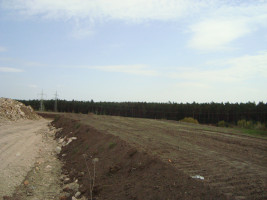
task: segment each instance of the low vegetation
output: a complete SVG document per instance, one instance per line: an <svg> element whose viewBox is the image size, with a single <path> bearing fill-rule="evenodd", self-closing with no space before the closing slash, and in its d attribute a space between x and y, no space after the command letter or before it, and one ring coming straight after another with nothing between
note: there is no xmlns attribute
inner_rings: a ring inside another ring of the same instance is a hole
<svg viewBox="0 0 267 200"><path fill-rule="evenodd" d="M82 125L80 123L76 123L75 126L76 130L77 129Z"/></svg>
<svg viewBox="0 0 267 200"><path fill-rule="evenodd" d="M267 135L267 130L265 124L264 124L260 122L247 121L243 119L244 120L240 120L237 122L237 126L241 131L242 133L257 136L262 136L266 137Z"/></svg>
<svg viewBox="0 0 267 200"><path fill-rule="evenodd" d="M109 149L110 149L114 148L117 144L113 142L110 142L109 145Z"/></svg>
<svg viewBox="0 0 267 200"><path fill-rule="evenodd" d="M199 124L198 120L195 119L191 117L185 117L185 118L179 121L183 122L196 124Z"/></svg>
<svg viewBox="0 0 267 200"><path fill-rule="evenodd" d="M93 193L95 185L96 173L96 163L100 160L97 158L92 159L93 168L91 173L91 171L87 163L87 158L89 157L85 154L83 154L84 162L85 160L86 167L88 174L89 185L90 195L90 200L93 200Z"/></svg>
<svg viewBox="0 0 267 200"><path fill-rule="evenodd" d="M220 127L227 127L227 125L225 121L223 120L220 121L216 124Z"/></svg>

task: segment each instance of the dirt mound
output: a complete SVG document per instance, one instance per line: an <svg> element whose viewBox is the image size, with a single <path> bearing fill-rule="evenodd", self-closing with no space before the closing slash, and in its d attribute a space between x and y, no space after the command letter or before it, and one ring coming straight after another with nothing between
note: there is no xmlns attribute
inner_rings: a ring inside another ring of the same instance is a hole
<svg viewBox="0 0 267 200"><path fill-rule="evenodd" d="M97 158L96 169L96 174L95 185L93 191L93 196L95 199L138 200L145 199L149 200L174 199L225 199L226 197L216 190L211 188L201 181L194 179L173 167L173 166L163 162L155 156L141 150L135 148L128 143L115 136L101 132L88 125L83 124L78 120L70 119L65 116L55 118L54 125L57 127L63 127L62 131L58 132L56 136L58 139L66 142L70 138L74 137L77 138L67 145L63 147L59 155L60 159L65 163L62 171L69 178L65 179L69 183L75 183L77 179L80 186L78 191L87 198L90 199L90 186L89 175L86 164L91 171L91 176L93 171L93 163ZM65 190L71 193L69 199L77 192L66 186Z"/></svg>
<svg viewBox="0 0 267 200"><path fill-rule="evenodd" d="M31 106L26 106L22 103L15 100L10 99L6 98L0 98L0 122L11 121L16 121L22 119L29 119L33 120L36 119L40 119L41 117L35 113Z"/></svg>

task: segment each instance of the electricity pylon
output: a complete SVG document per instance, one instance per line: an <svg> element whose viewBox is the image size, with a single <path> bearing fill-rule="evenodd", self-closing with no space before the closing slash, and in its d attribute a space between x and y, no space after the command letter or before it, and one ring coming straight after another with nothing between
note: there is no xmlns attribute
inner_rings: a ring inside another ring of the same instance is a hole
<svg viewBox="0 0 267 200"><path fill-rule="evenodd" d="M56 90L55 97L55 102L54 107L54 111L57 112L57 103L58 95Z"/></svg>
<svg viewBox="0 0 267 200"><path fill-rule="evenodd" d="M44 100L43 96L46 94L43 93L43 89L40 95L39 93L40 97L41 95L40 102L40 109L38 110L43 111L45 110L44 104Z"/></svg>

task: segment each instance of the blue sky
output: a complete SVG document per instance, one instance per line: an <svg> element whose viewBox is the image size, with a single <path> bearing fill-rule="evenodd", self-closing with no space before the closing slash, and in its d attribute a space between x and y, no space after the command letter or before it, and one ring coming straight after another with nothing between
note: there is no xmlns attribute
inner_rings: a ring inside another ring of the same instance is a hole
<svg viewBox="0 0 267 200"><path fill-rule="evenodd" d="M53 98L57 90L60 99L67 99L105 101L191 102L230 102L267 101L267 0L242 0L219 0L107 0L0 0L0 96L19 99L36 99L43 89L47 99Z"/></svg>

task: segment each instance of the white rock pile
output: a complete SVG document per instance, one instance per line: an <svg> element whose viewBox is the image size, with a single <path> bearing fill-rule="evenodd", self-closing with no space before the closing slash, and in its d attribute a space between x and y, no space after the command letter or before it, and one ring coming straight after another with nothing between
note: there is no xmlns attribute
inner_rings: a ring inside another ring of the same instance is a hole
<svg viewBox="0 0 267 200"><path fill-rule="evenodd" d="M26 106L22 103L15 100L10 99L6 98L0 98L0 122L11 121L16 121L22 119L29 119L33 120L36 119L40 119L41 117L35 113L31 106Z"/></svg>

